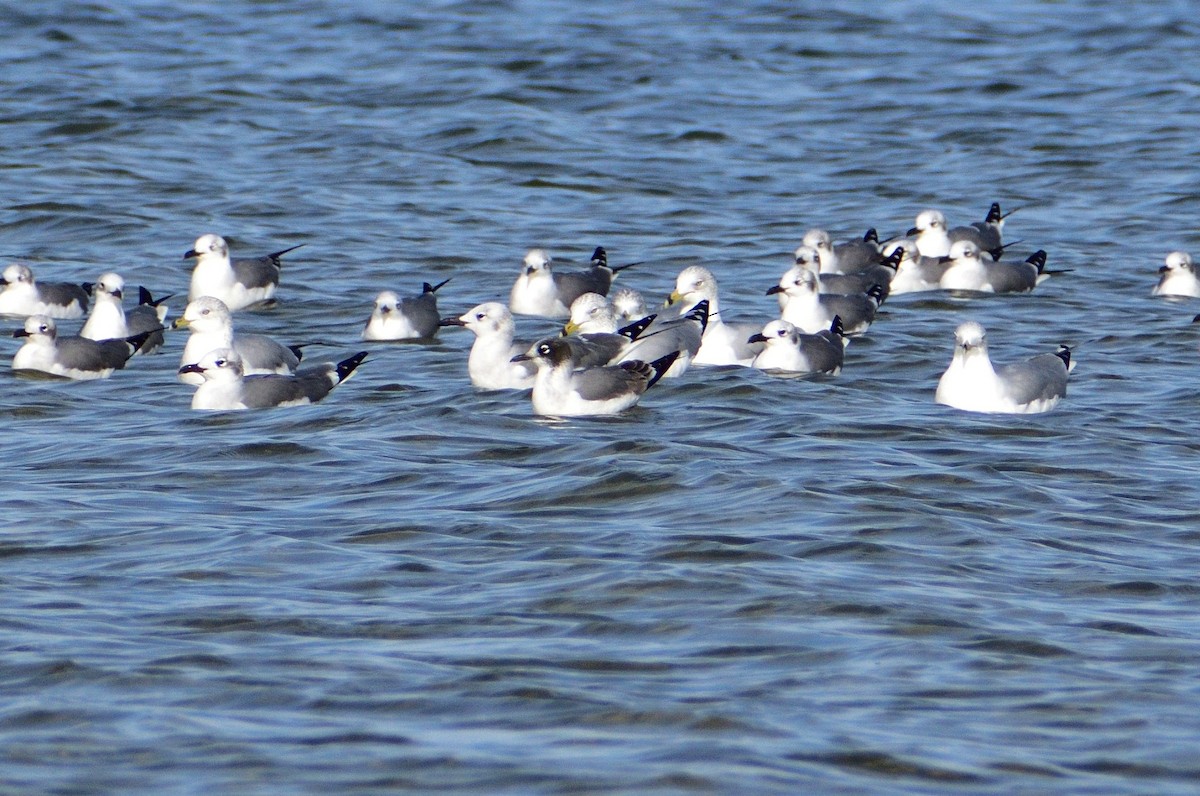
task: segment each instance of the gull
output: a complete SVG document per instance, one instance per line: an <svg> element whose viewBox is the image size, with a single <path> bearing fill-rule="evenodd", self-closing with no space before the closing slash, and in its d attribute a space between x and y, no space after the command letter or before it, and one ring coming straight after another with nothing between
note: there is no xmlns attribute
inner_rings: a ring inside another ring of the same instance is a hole
<svg viewBox="0 0 1200 796"><path fill-rule="evenodd" d="M916 217L914 227L907 232L909 236L915 236L914 244L920 255L928 257L941 257L949 255L951 242L948 232L946 218L942 212L934 209L928 209L919 213Z"/></svg>
<svg viewBox="0 0 1200 796"><path fill-rule="evenodd" d="M1167 296L1200 297L1200 281L1197 277L1196 270L1190 254L1182 251L1173 251L1166 256L1164 265L1157 269L1161 275L1157 284L1152 291L1152 296Z"/></svg>
<svg viewBox="0 0 1200 796"><path fill-rule="evenodd" d="M610 301L605 297L595 293L584 293L572 303L570 319L563 329L563 337L576 351L576 357L581 367L589 367L615 363L620 360L632 341L638 337L656 317L650 316L623 326L622 319Z"/></svg>
<svg viewBox="0 0 1200 796"><path fill-rule="evenodd" d="M681 315L694 308L702 301L708 301L707 325L704 330L700 349L692 359L692 365L732 365L749 366L761 349L761 345L748 343L749 336L762 327L751 323L725 323L721 317L718 298L719 286L712 272L702 266L689 266L678 274L675 287L668 299L668 305L678 306Z"/></svg>
<svg viewBox="0 0 1200 796"><path fill-rule="evenodd" d="M633 321L645 317L649 314L643 296L637 291L628 287L621 287L611 293L609 297L614 307L625 321Z"/></svg>
<svg viewBox="0 0 1200 796"><path fill-rule="evenodd" d="M361 334L362 340L375 341L427 340L435 336L440 322L437 305L436 292L450 280L446 279L434 286L425 281L421 295L401 299L394 291L383 291L376 297L374 310Z"/></svg>
<svg viewBox="0 0 1200 796"><path fill-rule="evenodd" d="M1051 275L1044 271L1046 260L1046 251L1039 250L1022 263L1001 262L985 260L977 246L972 241L962 240L953 243L949 254L950 262L939 283L942 289L993 293L1028 292Z"/></svg>
<svg viewBox="0 0 1200 796"><path fill-rule="evenodd" d="M294 375L244 375L241 358L234 349L222 348L207 353L197 362L180 367L180 375L198 375L203 380L193 396L191 407L197 410L238 410L296 406L316 403L325 397L337 386L347 380L367 356L367 351L360 352L336 364L326 363L306 369Z"/></svg>
<svg viewBox="0 0 1200 796"><path fill-rule="evenodd" d="M607 295L616 273L638 263L612 267L608 265L606 251L601 247L597 247L593 255L590 268L582 271L559 273L554 273L551 266L552 258L542 249L532 249L525 256L523 269L511 289L509 305L514 314L556 318L569 316L571 304L581 295L589 292Z"/></svg>
<svg viewBox="0 0 1200 796"><path fill-rule="evenodd" d="M234 333L232 315L221 299L205 296L189 302L181 318L175 321L174 329L188 328L191 332L181 357L181 366L197 363L208 352L219 349L233 349L238 353L239 366L246 375L259 374L293 374L299 366L300 356L298 348L286 347L264 335ZM198 384L203 380L198 371L180 368L180 380L192 384Z"/></svg>
<svg viewBox="0 0 1200 796"><path fill-rule="evenodd" d="M501 302L486 302L475 307L459 317L442 319L439 325L465 327L474 333L475 339L468 357L468 374L473 385L477 388L485 390L527 389L532 387L536 368L530 361L513 362L513 358L519 355L528 348L515 342L515 323L510 310Z"/></svg>
<svg viewBox="0 0 1200 796"><path fill-rule="evenodd" d="M835 316L829 329L813 334L805 334L787 321L775 320L766 324L761 332L751 336L750 341L763 343L766 348L753 360L753 367L764 370L785 372L839 374L843 363L845 346L848 341L844 336L840 318Z"/></svg>
<svg viewBox="0 0 1200 796"><path fill-rule="evenodd" d="M228 243L220 236L206 233L197 239L192 249L184 254L184 259L198 258L192 274L189 295L189 302L205 295L221 299L232 312L266 302L273 297L280 279L283 255L305 244L301 244L257 258L230 260Z"/></svg>
<svg viewBox="0 0 1200 796"><path fill-rule="evenodd" d="M819 289L823 293L843 294L866 293L875 285L880 285L882 298L886 299L890 291L890 285L904 252L896 247L889 255L859 271L851 273L820 273L819 252L812 247L801 245L794 252L794 268L800 268L811 271L817 276ZM787 302L786 294L780 291L779 296L781 310Z"/></svg>
<svg viewBox="0 0 1200 796"><path fill-rule="evenodd" d="M935 397L936 402L967 411L991 413L1042 413L1054 408L1065 395L1071 363L1070 349L1063 344L1055 354L1043 354L1030 359L994 368L989 358L985 330L978 322L968 321L958 327L955 334L955 349L951 363L939 380Z"/></svg>
<svg viewBox="0 0 1200 796"><path fill-rule="evenodd" d="M82 285L72 283L36 282L31 269L24 264L11 264L4 269L0 282L0 314L20 316L43 315L59 319L74 319L83 317L87 311L89 302L87 292Z"/></svg>
<svg viewBox="0 0 1200 796"><path fill-rule="evenodd" d="M154 353L164 344L163 324L168 308L160 303L170 296L155 301L146 288L139 288L140 304L128 314L123 309L124 280L119 274L108 272L100 276L96 283L91 284L92 306L87 319L80 332L81 337L96 340L121 339L146 332L151 334L139 349L138 354Z"/></svg>
<svg viewBox="0 0 1200 796"><path fill-rule="evenodd" d="M820 273L852 273L865 269L879 261L880 247L876 229L870 228L862 239L834 245L830 234L822 229L814 229L807 231L802 240L802 245L817 249L820 262Z"/></svg>
<svg viewBox="0 0 1200 796"><path fill-rule="evenodd" d="M941 278L950 266L950 259L946 257L925 257L918 252L915 246L903 247L903 240L886 244L883 250L893 257L897 251L902 253L896 272L889 286L889 295L899 295L907 293L941 290Z"/></svg>
<svg viewBox="0 0 1200 796"><path fill-rule="evenodd" d="M846 335L856 335L864 333L872 323L882 300L882 288L876 284L865 294L828 294L819 292L816 275L805 269L792 269L784 275L779 284L768 289L767 295L784 292L789 298L782 312L782 319L788 321L805 333L814 334L829 328L835 316L839 316Z"/></svg>
<svg viewBox="0 0 1200 796"><path fill-rule="evenodd" d="M968 226L954 228L949 230L948 236L951 243L961 240L969 240L976 244L981 250L990 251L1002 247L1002 229L1004 221L1008 214L1002 214L999 203L993 202L983 222L974 222Z"/></svg>
<svg viewBox="0 0 1200 796"><path fill-rule="evenodd" d="M27 338L12 360L13 371L36 371L74 380L89 380L108 378L115 369L123 369L128 360L146 340L148 333L124 339L98 341L76 336L58 337L55 321L48 316L36 314L26 319L24 327L14 332L12 336Z"/></svg>
<svg viewBox="0 0 1200 796"><path fill-rule="evenodd" d="M581 368L573 348L561 338L547 338L535 344L528 353L516 357L517 361L532 361L538 369L532 391L533 410L537 415L575 416L612 415L634 406L645 391L659 380L678 355L676 351L652 363L634 361L612 366Z"/></svg>

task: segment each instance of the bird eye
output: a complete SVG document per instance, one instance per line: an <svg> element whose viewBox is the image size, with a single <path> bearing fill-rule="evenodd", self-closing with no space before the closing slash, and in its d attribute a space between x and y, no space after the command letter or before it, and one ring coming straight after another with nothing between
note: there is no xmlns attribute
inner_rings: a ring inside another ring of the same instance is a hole
<svg viewBox="0 0 1200 796"><path fill-rule="evenodd" d="M540 344L537 350L540 355L549 355L551 349L548 344Z"/></svg>
<svg viewBox="0 0 1200 796"><path fill-rule="evenodd" d="M482 312L480 312L476 314L476 319L479 320L483 320L486 316L486 314Z"/></svg>
<svg viewBox="0 0 1200 796"><path fill-rule="evenodd" d="M203 309L201 312L202 315L206 315L210 314L210 310L207 309Z"/></svg>

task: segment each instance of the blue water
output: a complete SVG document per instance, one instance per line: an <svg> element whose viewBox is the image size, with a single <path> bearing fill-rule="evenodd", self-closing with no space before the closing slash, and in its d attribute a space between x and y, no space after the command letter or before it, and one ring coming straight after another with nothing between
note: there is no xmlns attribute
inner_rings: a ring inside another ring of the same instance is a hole
<svg viewBox="0 0 1200 796"><path fill-rule="evenodd" d="M238 315L239 327L306 344L309 359L339 359L354 350L376 292L452 279L437 295L446 316L506 295L527 248L543 246L561 263L584 262L598 244L617 262L646 261L620 278L657 301L683 266L703 262L719 277L724 315L766 321L776 309L768 296L806 229L821 225L845 240L872 226L896 235L925 207L940 207L955 225L981 218L992 201L1019 208L1004 230L1021 256L1042 247L1059 273L1028 296L894 296L837 378L780 380L746 369L699 369L655 387L635 410L613 419L537 420L522 393L475 393L464 373L470 334L450 328L432 345L375 345L359 373L321 405L286 411L208 415L189 411L191 389L174 380L182 337L104 382L66 384L0 375L0 415L6 470L0 501L0 790L13 793L564 792L1194 793L1199 786L1200 494L1195 478L1199 303L1150 298L1156 270L1169 250L1198 248L1200 29L1187 2L847 3L637 4L514 3L229 2L209 10L160 3L24 2L0 18L1 255L28 262L41 279L87 281L111 269L182 308L189 272L182 255L202 232L218 232L246 256L292 246L275 310ZM1022 417L968 415L932 403L958 322L983 322L999 362L1075 345L1070 395L1052 414ZM551 332L553 323L521 319L523 337Z"/></svg>

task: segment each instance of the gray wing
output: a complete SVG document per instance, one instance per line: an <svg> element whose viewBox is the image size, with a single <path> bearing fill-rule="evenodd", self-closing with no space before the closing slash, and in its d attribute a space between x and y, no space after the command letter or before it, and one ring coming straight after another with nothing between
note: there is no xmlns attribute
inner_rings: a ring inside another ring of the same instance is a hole
<svg viewBox="0 0 1200 796"><path fill-rule="evenodd" d="M1026 361L1005 365L996 369L1003 386L1005 394L1016 404L1026 404L1036 400L1043 400L1066 396L1068 377L1067 366L1060 357L1054 354L1043 354Z"/></svg>
<svg viewBox="0 0 1200 796"><path fill-rule="evenodd" d="M952 243L961 240L968 240L974 243L981 251L990 251L1002 246L1002 237L999 230L986 222L974 222L969 226L957 227L949 230L948 234Z"/></svg>
<svg viewBox="0 0 1200 796"><path fill-rule="evenodd" d="M134 347L122 339L95 341L79 337L63 337L56 341L56 362L66 368L84 371L99 371L109 369L122 369L134 351Z"/></svg>
<svg viewBox="0 0 1200 796"><path fill-rule="evenodd" d="M699 350L702 340L702 331L698 321L683 318L653 324L634 341L622 354L622 358L628 361L635 359L647 362L653 362L673 352L686 352L693 358Z"/></svg>
<svg viewBox="0 0 1200 796"><path fill-rule="evenodd" d="M295 376L279 375L256 375L248 376L243 379L243 402L250 408L267 408L306 399L312 403L316 403L326 396L333 389L335 377L333 367L329 364L309 369Z"/></svg>
<svg viewBox="0 0 1200 796"><path fill-rule="evenodd" d="M85 289L80 285L69 283L36 283L39 298L43 303L66 307L76 302L82 311L87 311L89 303L89 297Z"/></svg>
<svg viewBox="0 0 1200 796"><path fill-rule="evenodd" d="M246 369L277 371L281 366L294 373L299 364L299 359L293 351L264 335L256 334L234 334L233 347L241 357Z"/></svg>
<svg viewBox="0 0 1200 796"><path fill-rule="evenodd" d="M593 368L577 372L574 382L575 390L583 399L597 401L608 400L630 395L639 395L645 391L653 374L653 370L645 362L631 362L616 366Z"/></svg>
<svg viewBox="0 0 1200 796"><path fill-rule="evenodd" d="M815 335L801 334L799 340L799 347L802 354L808 362L810 370L821 373L829 373L842 367L844 360L844 347L839 339L831 339L831 333L823 332Z"/></svg>
<svg viewBox="0 0 1200 796"><path fill-rule="evenodd" d="M1038 273L1036 266L1028 263L992 263L987 265L987 277L995 292L999 293L1008 292L1023 292L1032 290L1036 286Z"/></svg>
<svg viewBox="0 0 1200 796"><path fill-rule="evenodd" d="M598 367L605 365L621 354L629 343L629 339L621 335L613 333L592 333L581 335L574 335L562 338L570 347L577 367L584 368Z"/></svg>
<svg viewBox="0 0 1200 796"><path fill-rule="evenodd" d="M142 354L153 353L160 349L164 342L163 332L164 328L158 317L157 308L152 305L138 305L126 313L128 336L135 336L147 332L151 333L148 339L139 350Z"/></svg>
<svg viewBox="0 0 1200 796"><path fill-rule="evenodd" d="M593 267L585 271L552 274L559 297L563 304L569 308L574 300L585 293L591 292L606 296L611 286L612 280L612 273L608 268Z"/></svg>
<svg viewBox="0 0 1200 796"><path fill-rule="evenodd" d="M431 291L418 296L404 299L400 302L399 310L409 321L421 337L432 337L437 332L440 320L435 293Z"/></svg>
<svg viewBox="0 0 1200 796"><path fill-rule="evenodd" d="M870 268L865 271L853 274L820 274L819 279L822 290L831 294L864 294L872 287L877 284L882 288L884 297L886 298L894 271L884 266Z"/></svg>
<svg viewBox="0 0 1200 796"><path fill-rule="evenodd" d="M281 270L278 255L269 255L257 258L233 260L231 264L237 281L248 288L260 288L279 284Z"/></svg>
<svg viewBox="0 0 1200 796"><path fill-rule="evenodd" d="M864 269L878 262L880 258L880 252L876 245L864 240L857 240L835 245L834 249L839 269L843 272L850 272Z"/></svg>
<svg viewBox="0 0 1200 796"><path fill-rule="evenodd" d="M870 322L874 319L877 308L877 304L865 295L851 295L821 294L820 302L830 316L836 315L841 316L844 326L848 329L864 322Z"/></svg>

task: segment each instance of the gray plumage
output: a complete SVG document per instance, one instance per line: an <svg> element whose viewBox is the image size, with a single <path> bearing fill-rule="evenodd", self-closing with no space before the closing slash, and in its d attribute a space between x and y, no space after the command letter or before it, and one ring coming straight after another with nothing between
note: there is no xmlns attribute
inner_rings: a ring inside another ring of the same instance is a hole
<svg viewBox="0 0 1200 796"><path fill-rule="evenodd" d="M636 404L644 392L658 380L674 361L675 353L655 363L629 362L614 366L581 368L572 347L561 338L547 338L535 344L528 354L517 356L516 361L532 360L538 368L532 392L533 411L539 415L570 416L615 414Z"/></svg>
<svg viewBox="0 0 1200 796"><path fill-rule="evenodd" d="M435 336L441 319L438 309L436 292L451 280L447 279L435 285L425 282L421 293L417 296L401 298L393 291L383 291L377 296L373 313L362 331L362 339L375 341L426 340Z"/></svg>
<svg viewBox="0 0 1200 796"><path fill-rule="evenodd" d="M367 356L367 352L360 352L336 364L326 363L306 369L294 375L244 375L240 356L231 349L217 349L204 355L199 362L180 367L180 374L195 374L204 379L193 397L192 408L207 410L225 410L258 409L309 404L318 402L349 377Z"/></svg>
<svg viewBox="0 0 1200 796"><path fill-rule="evenodd" d="M1001 211L999 203L992 203L984 220L975 222L968 226L957 227L950 230L948 234L952 243L959 240L969 240L976 244L981 250L989 251L1003 247L1002 231L1005 215Z"/></svg>
<svg viewBox="0 0 1200 796"><path fill-rule="evenodd" d="M123 369L129 359L145 341L145 334L126 339L96 340L75 336L58 336L55 320L43 315L34 315L27 318L23 328L14 332L14 337L27 338L25 343L17 352L11 365L14 371L36 371L77 380L107 378L115 369Z"/></svg>
<svg viewBox="0 0 1200 796"><path fill-rule="evenodd" d="M1024 361L994 367L989 358L985 329L977 322L967 321L956 328L954 353L951 363L939 381L935 397L937 402L968 411L999 413L1037 413L1051 410L1066 394L1071 361L1070 350L1062 345L1057 354L1043 354Z"/></svg>
<svg viewBox="0 0 1200 796"><path fill-rule="evenodd" d="M264 335L234 332L232 315L222 301L209 295L190 301L181 317L174 324L174 328L188 328L191 332L181 357L181 366L196 363L208 352L219 349L232 348L238 353L240 365L246 374L292 374L299 367L300 357L297 349L285 346ZM179 377L187 383L198 383L200 379L189 371Z"/></svg>
<svg viewBox="0 0 1200 796"><path fill-rule="evenodd" d="M789 322L781 320L772 321L765 325L762 331L750 337L750 342L765 343L764 349L754 360L753 367L765 370L798 373L819 373L836 374L840 372L844 359L845 340L840 318L835 317L829 329L813 334L805 334Z"/></svg>
<svg viewBox="0 0 1200 796"><path fill-rule="evenodd" d="M38 314L60 319L71 319L83 317L87 312L89 305L88 293L82 284L55 282L39 282L35 280L32 270L24 264L9 264L0 277L0 314L28 316Z"/></svg>

